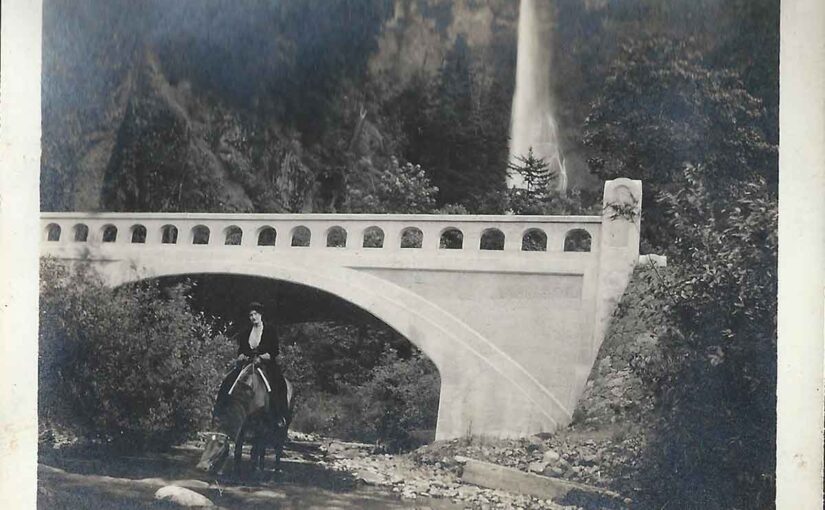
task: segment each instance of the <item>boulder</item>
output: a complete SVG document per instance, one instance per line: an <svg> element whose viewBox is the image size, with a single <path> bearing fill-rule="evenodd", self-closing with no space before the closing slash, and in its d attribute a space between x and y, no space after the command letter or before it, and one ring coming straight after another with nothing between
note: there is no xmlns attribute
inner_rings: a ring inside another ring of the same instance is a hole
<svg viewBox="0 0 825 510"><path fill-rule="evenodd" d="M543 454L542 461L547 464L552 464L556 462L561 458L559 454L555 450L550 449Z"/></svg>
<svg viewBox="0 0 825 510"><path fill-rule="evenodd" d="M546 467L547 467L547 463L538 461L540 462L531 462L528 466L528 471L536 473L543 473Z"/></svg>
<svg viewBox="0 0 825 510"><path fill-rule="evenodd" d="M182 487L173 485L169 485L159 489L155 493L154 498L158 500L170 502L181 506L190 507L215 507L214 503L203 495L189 489Z"/></svg>

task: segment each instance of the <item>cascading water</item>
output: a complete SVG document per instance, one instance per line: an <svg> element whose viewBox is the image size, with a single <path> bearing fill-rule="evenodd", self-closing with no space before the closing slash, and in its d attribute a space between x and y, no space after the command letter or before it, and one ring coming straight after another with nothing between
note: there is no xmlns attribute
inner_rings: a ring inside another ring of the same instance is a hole
<svg viewBox="0 0 825 510"><path fill-rule="evenodd" d="M546 29L551 25L543 20L542 12L537 9L537 0L521 0L518 25L518 37L516 83L511 119L510 161L515 162L517 157L526 156L531 147L535 157L543 159L557 177L556 183L559 190L565 191L567 183L567 178L563 155L560 149L558 127L553 115L551 98L550 79L551 54ZM519 175L513 175L508 178L508 186L523 188L525 183Z"/></svg>

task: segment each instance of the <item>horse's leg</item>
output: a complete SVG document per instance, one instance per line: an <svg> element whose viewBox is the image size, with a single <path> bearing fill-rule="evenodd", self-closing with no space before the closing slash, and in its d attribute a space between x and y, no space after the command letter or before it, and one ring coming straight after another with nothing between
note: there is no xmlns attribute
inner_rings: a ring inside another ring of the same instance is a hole
<svg viewBox="0 0 825 510"><path fill-rule="evenodd" d="M264 450L263 446L258 438L256 438L253 443L251 454L251 458L253 465L253 469L257 470L262 468L262 458Z"/></svg>
<svg viewBox="0 0 825 510"><path fill-rule="evenodd" d="M265 462L266 444L262 441L261 441L258 454L259 454L258 461L258 467L263 473L265 466Z"/></svg>
<svg viewBox="0 0 825 510"><path fill-rule="evenodd" d="M275 471L280 473L281 465L281 460L284 448L287 438L287 428L283 427L282 429L278 430L276 439L275 444Z"/></svg>
<svg viewBox="0 0 825 510"><path fill-rule="evenodd" d="M236 473L240 474L242 458L244 437L245 435L245 428L246 427L242 426L236 438L235 444L234 455L234 469Z"/></svg>

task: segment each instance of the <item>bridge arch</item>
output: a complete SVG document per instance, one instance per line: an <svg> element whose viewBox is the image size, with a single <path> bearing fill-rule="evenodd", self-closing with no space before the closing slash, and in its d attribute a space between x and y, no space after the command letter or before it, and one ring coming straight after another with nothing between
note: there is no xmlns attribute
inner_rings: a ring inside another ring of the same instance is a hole
<svg viewBox="0 0 825 510"><path fill-rule="evenodd" d="M210 238L210 229L205 225L200 224L193 227L190 234L190 238L191 244L196 245L205 245L209 244Z"/></svg>
<svg viewBox="0 0 825 510"><path fill-rule="evenodd" d="M363 238L362 247L367 248L383 248L385 236L384 232L379 226L371 226L364 229L362 236Z"/></svg>
<svg viewBox="0 0 825 510"><path fill-rule="evenodd" d="M295 265L273 265L260 262L229 263L218 258L184 261L163 259L153 264L144 264L138 270L129 262L113 262L100 268L109 284L117 286L145 279L181 276L189 274L224 274L265 278L298 284L324 291L367 311L416 345L436 366L441 376L441 387L436 439L459 437L471 432L499 435L513 435L513 424L508 422L508 405L524 406L526 399L535 414L525 427L532 429L540 422L546 428L554 428L560 423L559 416L570 417L571 412L519 364L467 324L420 296L381 278L344 268L307 268ZM512 400L505 405L490 398L489 385L499 388L511 388ZM468 430L467 423L475 424L475 430ZM477 376L468 377L468 372Z"/></svg>
<svg viewBox="0 0 825 510"><path fill-rule="evenodd" d="M528 228L523 232L521 250L524 251L547 251L547 243L548 241L546 232L539 228Z"/></svg>
<svg viewBox="0 0 825 510"><path fill-rule="evenodd" d="M224 229L223 235L224 237L224 245L237 246L241 245L243 237L243 230L239 226L235 225L231 225Z"/></svg>
<svg viewBox="0 0 825 510"><path fill-rule="evenodd" d="M439 249L456 249L458 250L463 249L464 234L460 228L450 226L441 230L439 234L440 239L439 244Z"/></svg>
<svg viewBox="0 0 825 510"><path fill-rule="evenodd" d="M141 224L136 224L131 227L131 243L136 244L143 244L146 242L147 230L145 226Z"/></svg>
<svg viewBox="0 0 825 510"><path fill-rule="evenodd" d="M492 250L496 251L504 249L506 236L499 228L488 228L483 230L481 236L479 244L479 249L484 250Z"/></svg>
<svg viewBox="0 0 825 510"><path fill-rule="evenodd" d="M87 242L89 230L87 225L83 223L78 223L73 226L73 242Z"/></svg>
<svg viewBox="0 0 825 510"><path fill-rule="evenodd" d="M105 224L101 229L101 238L103 243L115 242L117 240L118 230L116 226L112 224Z"/></svg>
<svg viewBox="0 0 825 510"><path fill-rule="evenodd" d="M345 248L347 244L347 231L342 227L337 225L329 228L325 233L326 247L331 248Z"/></svg>
<svg viewBox="0 0 825 510"><path fill-rule="evenodd" d="M266 225L258 229L257 234L257 246L275 246L277 238L277 233L276 229L270 226Z"/></svg>
<svg viewBox="0 0 825 510"><path fill-rule="evenodd" d="M300 225L293 228L290 233L291 243L291 247L309 247L310 245L312 236L311 231L309 228L303 225Z"/></svg>
<svg viewBox="0 0 825 510"><path fill-rule="evenodd" d="M577 228L569 231L565 234L564 241L564 246L563 248L565 252L591 252L592 236L586 229Z"/></svg>
<svg viewBox="0 0 825 510"><path fill-rule="evenodd" d="M171 224L167 224L162 226L161 231L161 244L176 244L178 237L178 230L176 226Z"/></svg>
<svg viewBox="0 0 825 510"><path fill-rule="evenodd" d="M51 223L46 226L45 231L46 240L49 242L56 242L60 241L61 233L61 227L56 223Z"/></svg>

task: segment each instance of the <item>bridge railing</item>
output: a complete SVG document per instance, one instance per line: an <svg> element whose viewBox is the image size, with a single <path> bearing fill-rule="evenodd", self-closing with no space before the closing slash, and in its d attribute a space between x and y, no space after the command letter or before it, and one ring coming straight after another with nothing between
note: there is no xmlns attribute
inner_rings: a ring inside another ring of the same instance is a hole
<svg viewBox="0 0 825 510"><path fill-rule="evenodd" d="M358 250L368 253L404 252L454 250L469 252L487 251L522 252L540 251L555 252L596 250L600 242L602 216L542 216L398 215L304 214L132 213L74 213L42 213L41 218L43 247L47 250L60 247L90 245L101 247L138 249L145 247L169 248L204 247L234 249L245 248L287 250Z"/></svg>

